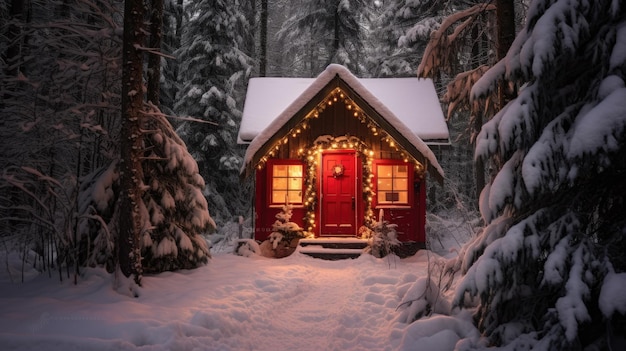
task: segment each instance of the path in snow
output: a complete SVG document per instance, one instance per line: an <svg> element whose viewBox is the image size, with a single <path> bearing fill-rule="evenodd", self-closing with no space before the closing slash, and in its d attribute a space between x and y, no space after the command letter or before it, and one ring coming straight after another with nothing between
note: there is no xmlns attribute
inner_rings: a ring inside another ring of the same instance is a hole
<svg viewBox="0 0 626 351"><path fill-rule="evenodd" d="M380 343L373 339L380 325L372 325L372 306L368 306L368 311L362 311L367 299L370 305L378 306L378 318L381 310L380 304L385 304L385 298L371 293L364 297L356 287L362 285L360 272L347 262L343 262L347 266L343 270L335 267L297 272L296 284L286 298L278 300L268 306L273 310L267 314L272 316L274 323L267 324L260 328L258 338L265 339L266 344L272 344L279 340L286 340L285 349L302 349L304 343L314 346L320 350L348 349L361 345L376 346ZM374 290L383 288L375 287Z"/></svg>
<svg viewBox="0 0 626 351"><path fill-rule="evenodd" d="M227 299L234 308L238 301L253 299L253 313L248 309L241 309L241 315L247 317L242 326L252 340L251 349L260 350L282 349L287 350L352 350L373 349L382 350L389 346L392 328L398 324L393 321L398 315L396 309L400 300L399 291L401 286L413 283L425 270L424 261L410 263L396 258L391 268L387 259L379 260L367 255L359 259L328 262L297 255L281 260L269 260L269 266L265 267L267 260L257 266L258 271L250 281L250 286L242 286ZM230 344L229 337L225 335L219 341Z"/></svg>
<svg viewBox="0 0 626 351"><path fill-rule="evenodd" d="M133 299L113 292L109 275L100 270L92 271L77 286L42 276L24 284L0 283L0 342L9 349L30 350L44 346L48 350L90 349L95 350L338 350L393 350L400 344L406 325L396 321L400 313L396 310L402 295L417 278L425 274L427 265L426 254L403 260L376 259L367 255L354 260L324 261L297 253L285 259L246 258L227 254L217 254L207 266L194 270L145 277L141 298Z"/></svg>

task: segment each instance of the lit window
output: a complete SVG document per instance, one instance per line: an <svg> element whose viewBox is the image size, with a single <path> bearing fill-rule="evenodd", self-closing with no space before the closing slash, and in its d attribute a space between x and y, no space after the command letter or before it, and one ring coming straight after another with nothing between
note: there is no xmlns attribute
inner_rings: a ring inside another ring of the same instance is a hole
<svg viewBox="0 0 626 351"><path fill-rule="evenodd" d="M409 177L408 166L403 164L401 165L385 165L379 164L377 167L377 200L378 204L399 205L409 205L409 195L408 191Z"/></svg>
<svg viewBox="0 0 626 351"><path fill-rule="evenodd" d="M271 189L271 204L283 204L287 201L291 204L302 204L303 172L303 165L299 164L275 164L272 166Z"/></svg>

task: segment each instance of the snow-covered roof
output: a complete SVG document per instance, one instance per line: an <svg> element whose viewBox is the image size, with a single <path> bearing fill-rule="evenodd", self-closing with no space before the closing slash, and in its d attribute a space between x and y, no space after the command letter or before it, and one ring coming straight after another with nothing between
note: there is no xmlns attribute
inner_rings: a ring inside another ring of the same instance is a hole
<svg viewBox="0 0 626 351"><path fill-rule="evenodd" d="M448 143L449 132L431 79L407 78L374 78L360 79L356 77L345 67L333 63L316 78L278 78L274 77L252 78L249 83L238 139L240 143L249 143L244 162L244 169L248 167L258 151L297 113L337 76L347 84L427 159L430 166L443 178L443 172L427 143Z"/></svg>
<svg viewBox="0 0 626 351"><path fill-rule="evenodd" d="M432 80L416 78L358 78L359 82L386 107L411 131L419 137L427 144L434 144L449 143L449 132ZM351 75L343 66L331 65L317 78L256 77L249 80L248 87L238 139L238 143L245 144L249 143L257 136L291 104L297 102L305 90L318 80L328 75L333 76L332 72L344 71ZM308 98L302 104L308 102Z"/></svg>

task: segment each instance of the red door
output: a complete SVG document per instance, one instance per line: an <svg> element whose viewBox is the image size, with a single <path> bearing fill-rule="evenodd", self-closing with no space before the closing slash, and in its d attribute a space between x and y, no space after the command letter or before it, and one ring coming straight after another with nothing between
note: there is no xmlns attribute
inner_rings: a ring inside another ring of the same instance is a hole
<svg viewBox="0 0 626 351"><path fill-rule="evenodd" d="M356 163L356 155L354 151L327 151L322 156L322 175L321 230L320 235L324 236L341 235L356 235L356 230L355 226L357 209L356 206L358 202L355 196L357 174Z"/></svg>

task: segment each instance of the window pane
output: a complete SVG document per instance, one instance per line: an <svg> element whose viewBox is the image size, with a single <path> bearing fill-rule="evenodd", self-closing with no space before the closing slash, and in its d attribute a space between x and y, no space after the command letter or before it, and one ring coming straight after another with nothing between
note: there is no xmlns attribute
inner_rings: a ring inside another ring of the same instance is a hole
<svg viewBox="0 0 626 351"><path fill-rule="evenodd" d="M408 179L404 178L395 178L393 182L393 190L397 190L396 191L400 190L404 190L404 191L408 190Z"/></svg>
<svg viewBox="0 0 626 351"><path fill-rule="evenodd" d="M401 177L406 177L408 176L408 172L407 174L408 167L405 165L396 165L398 166L394 166L394 176Z"/></svg>
<svg viewBox="0 0 626 351"><path fill-rule="evenodd" d="M290 165L289 168L289 176L292 177L296 177L301 178L302 176L302 165Z"/></svg>
<svg viewBox="0 0 626 351"><path fill-rule="evenodd" d="M288 193L289 199L289 203L300 203L302 197L301 192L297 191L289 191Z"/></svg>
<svg viewBox="0 0 626 351"><path fill-rule="evenodd" d="M293 178L289 178L289 190L295 190L300 191L302 187L302 179L300 178L291 177Z"/></svg>
<svg viewBox="0 0 626 351"><path fill-rule="evenodd" d="M387 199L387 193L389 192L383 191L378 191L377 196L378 194L378 203L381 204L388 204L389 202Z"/></svg>
<svg viewBox="0 0 626 351"><path fill-rule="evenodd" d="M276 190L287 190L287 178L280 178L274 177L272 183L273 189Z"/></svg>
<svg viewBox="0 0 626 351"><path fill-rule="evenodd" d="M273 173L274 177L287 177L288 175L288 166L286 165L274 165L273 168Z"/></svg>
<svg viewBox="0 0 626 351"><path fill-rule="evenodd" d="M403 191L396 193L398 194L398 198L397 203L406 204L408 204L408 192L404 191Z"/></svg>
<svg viewBox="0 0 626 351"><path fill-rule="evenodd" d="M287 191L272 191L272 202L275 203L285 203L286 198L287 194Z"/></svg>
<svg viewBox="0 0 626 351"><path fill-rule="evenodd" d="M387 165L378 165L377 170L377 174L379 178L384 177L386 177L391 178L393 175L393 166Z"/></svg>
<svg viewBox="0 0 626 351"><path fill-rule="evenodd" d="M392 183L392 179L378 179L378 190L380 191L389 190L393 190Z"/></svg>

